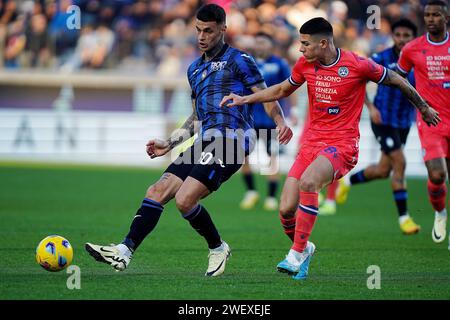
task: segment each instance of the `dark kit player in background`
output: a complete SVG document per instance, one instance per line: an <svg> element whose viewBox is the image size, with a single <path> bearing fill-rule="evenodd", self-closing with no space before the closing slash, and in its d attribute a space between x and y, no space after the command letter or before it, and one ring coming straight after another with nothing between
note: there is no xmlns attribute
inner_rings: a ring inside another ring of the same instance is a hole
<svg viewBox="0 0 450 320"><path fill-rule="evenodd" d="M278 208L277 192L280 178L278 171L278 157L283 151L278 145L276 136L272 136L272 132L275 131L276 125L272 119L266 113L263 105L259 103L253 106L251 111L254 119L254 125L258 139L265 143L267 155L270 157L270 167L267 176L267 195L264 201L263 208L268 211L276 211ZM287 62L283 59L273 54L275 43L273 38L266 33L260 32L255 37L255 43L252 51L259 69L263 75L266 83L269 86L280 83L290 76L290 68ZM255 207L259 199L259 194L256 189L251 166L246 160L241 170L246 189L247 189L240 204L240 208L244 210L249 210ZM291 114L289 109L294 105L287 99L280 99L279 102L285 114Z"/></svg>

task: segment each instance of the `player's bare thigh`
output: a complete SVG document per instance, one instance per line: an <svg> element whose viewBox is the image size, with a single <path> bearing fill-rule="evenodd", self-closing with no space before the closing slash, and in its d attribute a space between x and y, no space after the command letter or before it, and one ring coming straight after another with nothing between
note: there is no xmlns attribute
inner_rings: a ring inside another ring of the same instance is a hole
<svg viewBox="0 0 450 320"><path fill-rule="evenodd" d="M169 201L174 198L175 195L182 185L183 184L183 180L176 176L170 173L165 172L158 181L149 187L146 194L146 198L148 198L160 203L162 205L166 204Z"/></svg>
<svg viewBox="0 0 450 320"><path fill-rule="evenodd" d="M447 173L447 162L445 158L435 158L437 159L432 159L425 162L426 167L428 171L428 175L429 179L433 184L438 185L444 183L446 179Z"/></svg>
<svg viewBox="0 0 450 320"><path fill-rule="evenodd" d="M301 192L320 192L321 189L333 181L334 173L334 169L329 159L323 155L319 155L305 170L300 178L299 185Z"/></svg>
<svg viewBox="0 0 450 320"><path fill-rule="evenodd" d="M299 191L310 192L319 192L324 187L332 182L333 178L333 167L330 161L324 155L319 155L305 170L299 180L293 177L287 177L282 191L280 205L280 213L283 218L288 219L294 217L299 201Z"/></svg>
<svg viewBox="0 0 450 320"><path fill-rule="evenodd" d="M178 209L181 213L187 213L197 205L199 200L207 196L210 192L206 186L203 183L192 177L188 176L179 189L176 193L175 196L176 205Z"/></svg>

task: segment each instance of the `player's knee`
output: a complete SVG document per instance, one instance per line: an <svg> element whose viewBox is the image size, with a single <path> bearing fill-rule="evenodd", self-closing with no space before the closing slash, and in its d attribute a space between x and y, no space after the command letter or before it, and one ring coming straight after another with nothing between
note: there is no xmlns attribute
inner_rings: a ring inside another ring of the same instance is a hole
<svg viewBox="0 0 450 320"><path fill-rule="evenodd" d="M446 178L446 174L444 170L434 170L430 172L429 173L429 179L433 184L438 185L442 184L444 183Z"/></svg>
<svg viewBox="0 0 450 320"><path fill-rule="evenodd" d="M167 188L165 188L157 183L155 184L150 186L147 190L146 194L146 198L148 198L158 202L162 204L164 204L174 197L172 196Z"/></svg>
<svg viewBox="0 0 450 320"><path fill-rule="evenodd" d="M297 208L297 204L289 204L281 202L279 208L279 212L281 217L285 219L290 219L294 217Z"/></svg>
<svg viewBox="0 0 450 320"><path fill-rule="evenodd" d="M305 192L317 192L319 189L319 187L317 183L310 177L302 177L300 180L300 191Z"/></svg>
<svg viewBox="0 0 450 320"><path fill-rule="evenodd" d="M179 211L183 214L187 213L195 207L198 201L195 199L191 199L193 198L186 195L182 195L176 194L175 197L176 206Z"/></svg>

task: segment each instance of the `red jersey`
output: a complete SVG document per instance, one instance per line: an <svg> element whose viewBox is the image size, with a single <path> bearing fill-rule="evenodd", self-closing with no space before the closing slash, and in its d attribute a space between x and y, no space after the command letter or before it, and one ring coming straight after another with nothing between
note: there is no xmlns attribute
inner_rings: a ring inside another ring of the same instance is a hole
<svg viewBox="0 0 450 320"><path fill-rule="evenodd" d="M387 71L384 67L368 59L359 56L353 52L337 49L338 55L335 62L329 65L324 65L317 61L310 63L303 56L298 60L293 69L289 82L295 86L301 86L306 80L308 89L309 107L309 129L305 134L304 140L311 142L323 142L330 143L341 140L354 140L359 141L359 123L364 102L366 83L369 80L379 83L385 79Z"/></svg>
<svg viewBox="0 0 450 320"><path fill-rule="evenodd" d="M420 95L438 112L442 120L446 122L450 120L450 48L449 33L447 32L445 40L439 43L432 42L429 38L428 34L419 37L405 45L401 52L398 62L398 68L401 72L407 74L413 67L416 83L416 88Z"/></svg>

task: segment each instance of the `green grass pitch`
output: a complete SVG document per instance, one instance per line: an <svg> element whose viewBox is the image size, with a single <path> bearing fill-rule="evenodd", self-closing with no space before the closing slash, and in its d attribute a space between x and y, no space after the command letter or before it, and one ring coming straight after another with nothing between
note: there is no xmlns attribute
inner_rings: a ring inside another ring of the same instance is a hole
<svg viewBox="0 0 450 320"><path fill-rule="evenodd" d="M228 262L225 274L217 278L204 278L207 262L207 247L203 240L178 213L173 203L167 205L157 228L142 244L128 269L121 273L114 272L110 266L96 262L84 251L85 241L103 244L121 241L145 193L147 186L157 179L162 172L142 169L29 165L5 164L0 165L1 190L0 195L0 299L253 299L281 299L286 300L309 299L450 299L450 253L447 240L439 245L432 242L431 235L433 213L427 200L425 180L408 179L410 213L423 228L419 234L407 237L400 233L389 181L374 182L352 189L347 203L338 207L337 216L319 217L311 238L317 246L317 252L312 261L308 280L299 282L275 271L275 266L286 255L291 243L282 231L277 212L266 212L260 207L247 213L237 208L244 189L238 173L203 203L211 214L222 236L232 247L232 256ZM69 290L66 286L68 275L65 271L54 273L47 272L34 262L35 247L41 239L50 234L59 234L69 239L74 248L73 264L79 266L81 271L81 290ZM368 290L367 284L369 265L378 265L381 271L381 289ZM265 194L266 188L263 178L257 178L259 189Z"/></svg>

